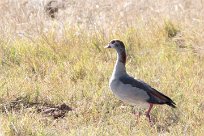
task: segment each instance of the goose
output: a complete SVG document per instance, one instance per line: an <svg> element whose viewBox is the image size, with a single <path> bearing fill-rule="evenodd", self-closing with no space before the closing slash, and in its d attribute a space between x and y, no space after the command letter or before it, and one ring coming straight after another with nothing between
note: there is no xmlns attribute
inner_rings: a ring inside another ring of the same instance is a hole
<svg viewBox="0 0 204 136"><path fill-rule="evenodd" d="M176 108L175 104L172 99L158 91L143 81L138 79L136 79L129 75L126 71L126 65L125 67L126 61L126 52L124 44L122 41L114 39L115 40L111 40L107 46L104 47L107 48L112 48L116 50L117 54L117 61L116 61L112 75L109 81L109 86L113 93L116 97L124 102L129 104L133 106L145 107L148 108L146 112L146 116L148 119L151 123L150 112L154 104L160 105L167 104L167 105L173 107L171 108Z"/></svg>

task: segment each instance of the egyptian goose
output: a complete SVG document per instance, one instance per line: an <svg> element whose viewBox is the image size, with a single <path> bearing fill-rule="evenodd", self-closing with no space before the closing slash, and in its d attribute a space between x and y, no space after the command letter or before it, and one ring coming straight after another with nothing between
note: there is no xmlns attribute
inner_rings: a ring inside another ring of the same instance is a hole
<svg viewBox="0 0 204 136"><path fill-rule="evenodd" d="M148 109L146 113L146 116L148 119L151 123L150 112L154 104L166 104L174 108L176 108L175 103L168 97L156 90L146 83L140 80L136 79L135 79L127 74L125 65L126 63L126 52L125 47L122 41L118 40L113 40L104 48L114 48L117 52L117 60L111 77L109 83L110 88L115 95L121 100L134 106L138 105L144 107L144 106L149 108Z"/></svg>

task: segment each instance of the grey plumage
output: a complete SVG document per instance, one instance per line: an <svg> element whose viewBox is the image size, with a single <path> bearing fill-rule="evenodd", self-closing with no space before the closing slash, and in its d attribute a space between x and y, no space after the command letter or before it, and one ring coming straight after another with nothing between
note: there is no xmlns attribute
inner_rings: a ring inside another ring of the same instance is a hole
<svg viewBox="0 0 204 136"><path fill-rule="evenodd" d="M159 92L146 83L140 80L137 80L132 77L128 76L123 76L118 79L124 84L129 84L133 87L139 88L140 89L144 91L149 95L149 100L148 98L147 102L155 104L166 104L174 108L176 108L175 104L170 98ZM153 92L155 93L152 93Z"/></svg>

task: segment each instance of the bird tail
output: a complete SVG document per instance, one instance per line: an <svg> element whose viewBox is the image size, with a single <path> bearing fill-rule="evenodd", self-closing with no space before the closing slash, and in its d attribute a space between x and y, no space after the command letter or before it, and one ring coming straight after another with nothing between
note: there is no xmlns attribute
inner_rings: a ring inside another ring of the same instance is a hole
<svg viewBox="0 0 204 136"><path fill-rule="evenodd" d="M172 107L172 108L176 108L176 103L174 102L172 101L174 100L170 100L172 99L167 96L161 93L155 89L154 89L150 92L149 92L151 96L152 96L157 99L156 100L156 101L150 103L161 104L166 104Z"/></svg>
<svg viewBox="0 0 204 136"><path fill-rule="evenodd" d="M170 99L168 102L165 103L173 108L176 108L176 103L174 102Z"/></svg>

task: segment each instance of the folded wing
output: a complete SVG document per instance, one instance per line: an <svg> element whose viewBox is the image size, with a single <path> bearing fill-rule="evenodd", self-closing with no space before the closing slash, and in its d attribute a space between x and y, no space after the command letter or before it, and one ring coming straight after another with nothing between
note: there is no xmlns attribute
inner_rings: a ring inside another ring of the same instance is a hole
<svg viewBox="0 0 204 136"><path fill-rule="evenodd" d="M166 104L174 108L176 108L175 103L168 97L156 90L146 83L140 80L137 80L132 77L128 76L124 76L119 79L123 84L128 84L134 87L138 88L142 91L144 91L148 94L149 98L147 101L148 102L154 104Z"/></svg>

